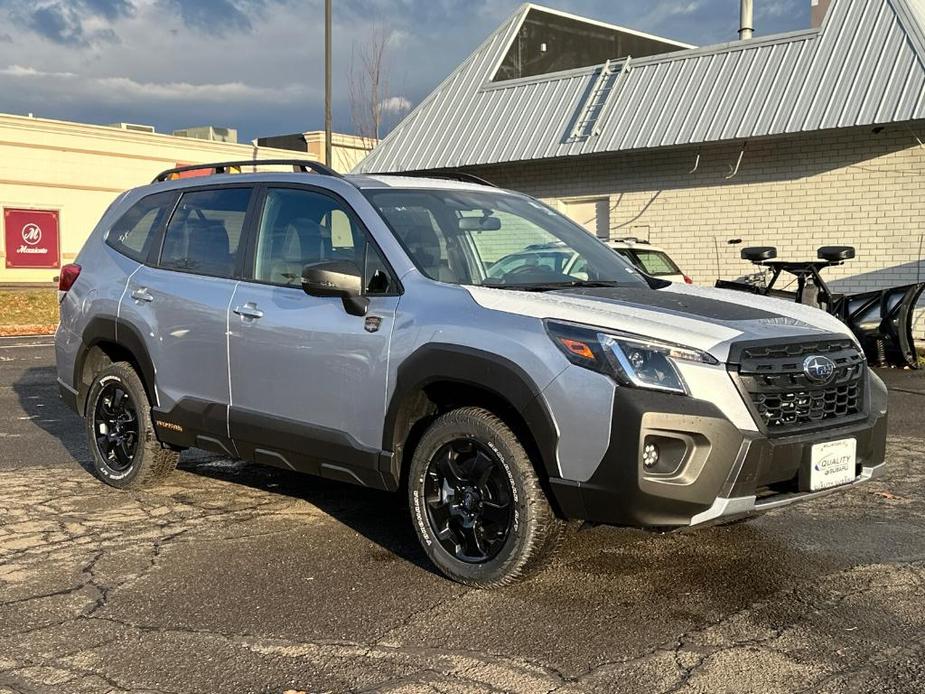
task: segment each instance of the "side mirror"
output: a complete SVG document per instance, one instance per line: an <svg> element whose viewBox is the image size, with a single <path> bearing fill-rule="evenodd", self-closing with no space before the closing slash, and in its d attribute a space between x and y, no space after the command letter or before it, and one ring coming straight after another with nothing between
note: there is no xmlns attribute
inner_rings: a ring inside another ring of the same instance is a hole
<svg viewBox="0 0 925 694"><path fill-rule="evenodd" d="M826 246L818 249L817 254L817 258L834 263L838 263L855 258L855 248L850 246Z"/></svg>
<svg viewBox="0 0 925 694"><path fill-rule="evenodd" d="M777 257L777 251L775 247L746 247L741 252L741 258L750 262L757 264Z"/></svg>
<svg viewBox="0 0 925 694"><path fill-rule="evenodd" d="M352 261L327 261L304 266L302 277L302 286L307 295L321 297L337 297L342 299L346 311L352 315L365 316L368 309L368 299L362 296L362 273L359 267Z"/></svg>

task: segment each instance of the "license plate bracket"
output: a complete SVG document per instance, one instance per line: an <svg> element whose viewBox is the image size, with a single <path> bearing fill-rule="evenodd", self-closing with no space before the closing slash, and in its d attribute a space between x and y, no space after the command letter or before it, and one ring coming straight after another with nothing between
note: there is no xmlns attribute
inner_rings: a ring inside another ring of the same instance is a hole
<svg viewBox="0 0 925 694"><path fill-rule="evenodd" d="M810 458L810 491L819 491L847 484L853 481L856 476L857 442L855 438L844 439L819 443L812 446Z"/></svg>

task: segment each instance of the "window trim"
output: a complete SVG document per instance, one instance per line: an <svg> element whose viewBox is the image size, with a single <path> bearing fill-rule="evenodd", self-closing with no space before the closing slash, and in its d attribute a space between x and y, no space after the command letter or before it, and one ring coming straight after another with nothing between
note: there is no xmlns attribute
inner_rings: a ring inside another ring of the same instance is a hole
<svg viewBox="0 0 925 694"><path fill-rule="evenodd" d="M259 184L251 183L228 183L221 185L201 185L178 189L173 192L179 193L170 216L160 231L160 237L149 256L147 265L160 270L208 278L231 280L235 281L240 280L243 255L241 251L241 245L246 242L249 231L249 223L254 209L256 194ZM241 189L250 189L250 195L240 236L233 270L231 276L208 274L191 270L169 267L164 267L161 263L163 250L166 238L166 233L178 210L184 195L192 193L215 190Z"/></svg>
<svg viewBox="0 0 925 694"><path fill-rule="evenodd" d="M390 276L391 283L396 289L387 293L367 294L365 288L361 296L372 298L398 297L404 294L404 288L390 260L355 210L344 197L329 189L309 184L282 182L260 184L254 204L253 215L248 230L247 244L242 259L243 266L238 281L281 289L292 289L305 293L301 286L286 285L256 279L256 254L261 223L268 193L272 189L296 190L315 193L333 200L341 207L351 221L365 237L368 246L372 245L381 257ZM365 272L365 266L360 270Z"/></svg>
<svg viewBox="0 0 925 694"><path fill-rule="evenodd" d="M141 264L148 265L153 251L159 247L162 232L173 215L180 196L174 191L159 191L140 198L126 208L114 223L110 225L105 235L104 241L107 246L124 257ZM169 212L160 224L152 227L145 242L148 247L147 254L142 251L141 253L127 252L124 244L118 247L112 237L113 230L131 211L148 199L163 195L172 195L174 199L170 204L163 207Z"/></svg>

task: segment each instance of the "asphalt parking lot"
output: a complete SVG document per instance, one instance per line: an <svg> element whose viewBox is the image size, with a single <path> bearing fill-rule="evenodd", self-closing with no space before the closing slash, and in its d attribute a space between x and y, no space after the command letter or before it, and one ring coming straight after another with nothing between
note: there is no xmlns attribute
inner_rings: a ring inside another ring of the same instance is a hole
<svg viewBox="0 0 925 694"><path fill-rule="evenodd" d="M331 692L354 691L451 692L923 692L925 686L925 376L890 371L892 416L887 479L733 526L664 535L608 528L572 532L551 567L529 583L489 594L463 588L433 573L419 550L401 498L201 454L187 454L168 486L141 493L121 493L100 484L83 468L90 461L81 421L57 401L50 338L0 340L0 692Z"/></svg>

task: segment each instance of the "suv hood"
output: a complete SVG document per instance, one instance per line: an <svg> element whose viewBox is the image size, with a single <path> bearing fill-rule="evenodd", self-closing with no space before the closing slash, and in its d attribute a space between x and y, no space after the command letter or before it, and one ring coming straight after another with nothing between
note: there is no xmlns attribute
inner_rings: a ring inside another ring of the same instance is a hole
<svg viewBox="0 0 925 694"><path fill-rule="evenodd" d="M675 283L661 289L651 289L646 287L580 288L537 293L473 286L465 287L478 304L488 309L545 319L550 318L623 332L670 342L706 351L722 362L727 361L731 344L739 341L781 338L805 337L810 340L825 335L838 334L854 338L848 327L822 310L788 301L729 290L700 287Z"/></svg>

